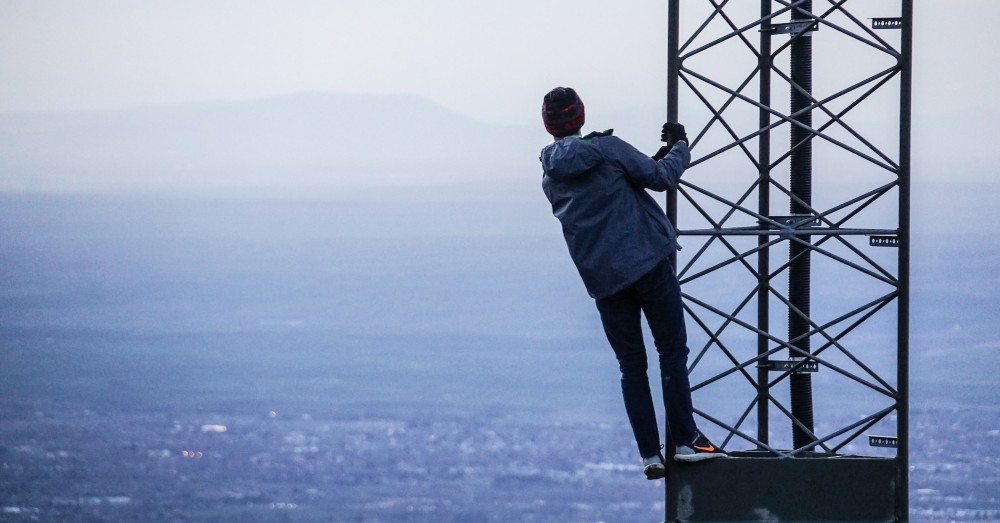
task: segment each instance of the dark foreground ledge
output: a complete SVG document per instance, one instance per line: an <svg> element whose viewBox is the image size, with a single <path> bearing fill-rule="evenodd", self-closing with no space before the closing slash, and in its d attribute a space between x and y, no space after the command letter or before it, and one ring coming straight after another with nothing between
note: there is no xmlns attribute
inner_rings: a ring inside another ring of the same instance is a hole
<svg viewBox="0 0 1000 523"><path fill-rule="evenodd" d="M767 452L733 452L731 457L695 463L671 463L666 491L666 521L671 522L890 522L895 520L895 459L885 458L818 454L814 453L794 458L778 458Z"/></svg>

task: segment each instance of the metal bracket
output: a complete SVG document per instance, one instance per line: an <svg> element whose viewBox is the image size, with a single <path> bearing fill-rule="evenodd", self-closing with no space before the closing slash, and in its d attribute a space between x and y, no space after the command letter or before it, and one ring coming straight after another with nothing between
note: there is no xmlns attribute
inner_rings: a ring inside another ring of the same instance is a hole
<svg viewBox="0 0 1000 523"><path fill-rule="evenodd" d="M813 217L804 214L802 215L776 216L767 217L771 220L790 228L814 228L822 226L821 219L817 217Z"/></svg>
<svg viewBox="0 0 1000 523"><path fill-rule="evenodd" d="M898 448L898 438L893 436L885 436L869 435L869 445L873 447L892 448Z"/></svg>
<svg viewBox="0 0 1000 523"><path fill-rule="evenodd" d="M766 369L773 372L785 372L794 370L793 373L813 373L818 372L819 368L818 362L812 361L803 362L800 360L766 360L760 362L756 367Z"/></svg>
<svg viewBox="0 0 1000 523"><path fill-rule="evenodd" d="M899 247L900 243L898 236L869 236L869 246L876 247Z"/></svg>
<svg viewBox="0 0 1000 523"><path fill-rule="evenodd" d="M903 25L903 21L901 17L886 17L884 18L872 18L872 29L902 29Z"/></svg>
<svg viewBox="0 0 1000 523"><path fill-rule="evenodd" d="M786 23L780 23L763 26L760 31L771 34L794 34L807 33L819 30L818 24L812 20L805 20Z"/></svg>

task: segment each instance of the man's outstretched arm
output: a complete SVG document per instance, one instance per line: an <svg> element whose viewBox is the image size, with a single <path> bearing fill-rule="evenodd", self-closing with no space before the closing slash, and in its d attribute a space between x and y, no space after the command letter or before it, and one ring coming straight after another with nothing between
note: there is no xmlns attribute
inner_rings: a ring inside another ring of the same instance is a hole
<svg viewBox="0 0 1000 523"><path fill-rule="evenodd" d="M683 173L690 161L690 153L686 141L677 141L661 159L654 159L623 142L628 149L622 151L618 159L627 179L640 186L656 191L664 191L676 187Z"/></svg>

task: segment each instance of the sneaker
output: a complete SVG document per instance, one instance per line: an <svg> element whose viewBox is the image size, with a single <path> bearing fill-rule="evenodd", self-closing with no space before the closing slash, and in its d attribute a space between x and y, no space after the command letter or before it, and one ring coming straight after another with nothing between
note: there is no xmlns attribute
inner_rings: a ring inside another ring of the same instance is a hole
<svg viewBox="0 0 1000 523"><path fill-rule="evenodd" d="M689 445L680 445L676 447L674 459L681 462L693 462L722 457L728 457L727 453L710 442L704 435L699 432L694 440Z"/></svg>
<svg viewBox="0 0 1000 523"><path fill-rule="evenodd" d="M663 458L658 455L643 459L643 471L647 479L650 480L663 479L666 475L666 469Z"/></svg>

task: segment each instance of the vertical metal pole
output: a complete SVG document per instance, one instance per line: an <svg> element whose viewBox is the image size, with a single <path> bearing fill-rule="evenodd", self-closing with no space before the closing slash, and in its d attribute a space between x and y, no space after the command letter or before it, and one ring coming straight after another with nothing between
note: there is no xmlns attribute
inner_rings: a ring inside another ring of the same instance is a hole
<svg viewBox="0 0 1000 523"><path fill-rule="evenodd" d="M668 50L667 65L668 69L667 88L667 121L676 122L678 118L678 106L679 46L679 0L669 0L668 5ZM677 192L675 188L667 192L666 198L667 216L669 221L676 227L677 223ZM670 255L671 264L677 268L676 253Z"/></svg>
<svg viewBox="0 0 1000 523"><path fill-rule="evenodd" d="M668 69L667 90L667 121L676 122L678 117L679 33L679 0L668 0L668 20L667 65ZM671 224L677 227L677 189L671 189L666 194L667 217ZM669 519L671 508L669 492L670 479L665 479L664 484L664 516L665 520ZM668 459L672 459L672 444L670 431L668 423L665 433L666 450L665 455ZM671 264L677 268L676 252L670 255Z"/></svg>
<svg viewBox="0 0 1000 523"><path fill-rule="evenodd" d="M912 51L912 0L902 0L901 71L900 101L899 204L899 244L898 276L899 280L897 378L897 444L896 521L909 521L908 502L909 392L909 335L910 227L910 178Z"/></svg>
<svg viewBox="0 0 1000 523"><path fill-rule="evenodd" d="M757 271L757 325L761 333L769 333L769 289L770 281L768 277L770 272L769 249L763 247L771 239L764 235L758 237ZM770 131L766 131L759 135L758 161L759 165L758 196L758 213L763 216L770 216ZM764 444L769 444L769 404L768 397L769 369L762 366L757 369L757 440ZM758 71L760 75L759 84L759 95L761 106L770 107L771 75L771 34L761 30L760 35ZM769 340L765 334L757 334L757 351L760 356L767 352ZM766 129L770 124L770 113L762 107L759 111L759 129ZM771 0L761 0L761 21L768 19L771 13ZM768 224L760 224L761 229L769 229Z"/></svg>
<svg viewBox="0 0 1000 523"><path fill-rule="evenodd" d="M789 208L792 215L810 213L812 198L812 124L811 111L806 110L811 103L812 81L812 39L810 29L794 35L790 48L791 58L791 111L793 123L790 130L792 152L790 158L790 191L799 201L792 199ZM789 284L788 339L798 351L791 351L791 358L800 359L810 351L809 333L811 260L809 246L790 240L789 249ZM809 434L813 431L812 377L806 372L792 374L789 378L791 394L791 412L807 431L793 423L793 444L795 448L805 447L815 439ZM810 20L812 1L801 1L792 11L791 21ZM801 240L809 242L809 236L800 236Z"/></svg>

